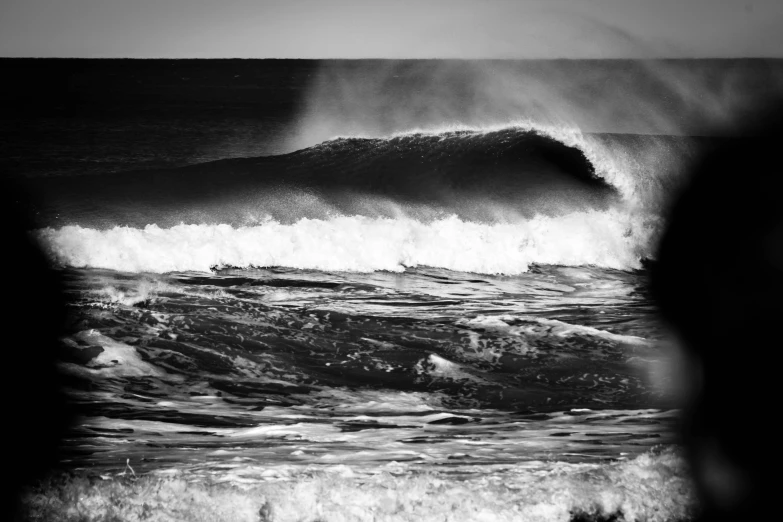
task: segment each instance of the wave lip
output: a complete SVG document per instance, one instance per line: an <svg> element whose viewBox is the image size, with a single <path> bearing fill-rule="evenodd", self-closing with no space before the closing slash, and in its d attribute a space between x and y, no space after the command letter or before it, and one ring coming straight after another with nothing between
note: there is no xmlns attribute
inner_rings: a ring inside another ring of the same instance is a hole
<svg viewBox="0 0 783 522"><path fill-rule="evenodd" d="M220 267L269 267L274 266L331 271L367 272L382 270L400 272L409 267L427 266L465 272L512 275L525 272L531 264L588 265L620 269L637 269L654 231L617 210L601 211L593 210L552 217L540 216L512 223L483 224L464 221L455 216L427 222L406 218L371 218L360 216L342 216L325 220L303 219L291 224L268 221L256 226L235 228L229 225L179 225L169 228L149 225L142 229L123 227L101 230L74 226L41 229L33 233L53 261L62 266L100 268L131 272L209 271Z"/></svg>

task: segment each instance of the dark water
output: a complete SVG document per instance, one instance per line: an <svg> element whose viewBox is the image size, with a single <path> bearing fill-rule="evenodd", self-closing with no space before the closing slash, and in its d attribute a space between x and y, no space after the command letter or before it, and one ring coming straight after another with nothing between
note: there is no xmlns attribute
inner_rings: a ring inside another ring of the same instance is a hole
<svg viewBox="0 0 783 522"><path fill-rule="evenodd" d="M648 453L655 445L672 445L677 414L676 356L649 296L643 260L653 259L669 202L687 177L688 162L731 130L729 124L774 90L782 66L776 61L589 62L29 61L3 61L0 65L18 81L3 88L16 105L1 119L2 171L30 191L38 229L32 232L66 279L72 320L62 348L72 396L83 418L65 443L66 467L104 474L118 473L131 461L137 471L238 484L303 480L315 471L384 482L381 471L401 478L427 472L444 480L482 481L557 492L565 482L536 482L542 475L593 484L582 471L612 478L595 487L607 494L598 509L589 498L531 500L525 509L552 509L552 520L577 510L628 511L629 494L646 506L657 505L656 493L640 490L633 477L655 467L656 490L682 501L660 519L680 517L693 498L683 483L683 462L669 453Z"/></svg>

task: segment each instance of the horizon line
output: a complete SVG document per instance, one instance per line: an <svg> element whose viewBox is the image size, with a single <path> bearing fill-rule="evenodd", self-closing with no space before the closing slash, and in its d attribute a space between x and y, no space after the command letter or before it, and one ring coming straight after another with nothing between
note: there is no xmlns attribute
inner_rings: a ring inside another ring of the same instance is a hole
<svg viewBox="0 0 783 522"><path fill-rule="evenodd" d="M474 57L468 58L446 57L348 57L344 58L336 57L233 57L229 56L219 57L173 57L165 56L145 57L123 56L100 56L96 57L74 56L0 56L1 60L141 60L151 61L158 60L280 60L325 61L360 61L375 60L398 61L431 61L435 60L448 61L660 61L664 60L673 61L702 60L783 60L783 56L737 56L721 57L717 56L695 57L558 57L520 57L516 58L504 57Z"/></svg>

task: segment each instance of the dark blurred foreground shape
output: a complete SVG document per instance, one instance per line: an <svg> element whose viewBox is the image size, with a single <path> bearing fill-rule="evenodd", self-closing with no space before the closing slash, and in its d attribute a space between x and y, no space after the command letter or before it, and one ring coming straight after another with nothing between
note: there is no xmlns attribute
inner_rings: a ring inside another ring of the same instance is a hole
<svg viewBox="0 0 783 522"><path fill-rule="evenodd" d="M49 266L43 254L27 232L34 226L27 216L28 203L24 194L11 184L2 181L0 185L0 213L3 229L3 249L0 258L3 294L2 369L3 426L2 431L3 471L6 485L1 488L0 520L13 520L19 498L24 488L57 464L57 452L60 441L70 421L69 411L57 369L58 340L61 335L64 321L64 305L60 277Z"/></svg>
<svg viewBox="0 0 783 522"><path fill-rule="evenodd" d="M768 111L765 125L741 131L742 138L726 140L702 158L694 170L692 181L673 208L652 274L653 290L665 319L673 326L686 355L690 394L684 413L683 435L701 498L703 520L770 520L779 509L778 491L780 468L779 388L783 383L779 353L783 347L783 104Z"/></svg>

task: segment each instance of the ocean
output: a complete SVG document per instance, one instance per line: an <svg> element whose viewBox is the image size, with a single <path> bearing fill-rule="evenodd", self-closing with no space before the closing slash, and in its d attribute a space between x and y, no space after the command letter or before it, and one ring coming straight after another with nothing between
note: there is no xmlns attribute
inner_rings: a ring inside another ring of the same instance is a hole
<svg viewBox="0 0 783 522"><path fill-rule="evenodd" d="M648 273L668 210L697 155L718 145L781 85L783 62L771 60L582 61L0 60L12 83L3 87L8 106L0 123L0 171L30 192L35 238L65 282L69 320L61 351L69 396L80 417L63 442L61 467L71 478L59 485L27 498L28 508L40 518L194 520L689 520L699 510L677 436L681 399L676 346L648 291Z"/></svg>

